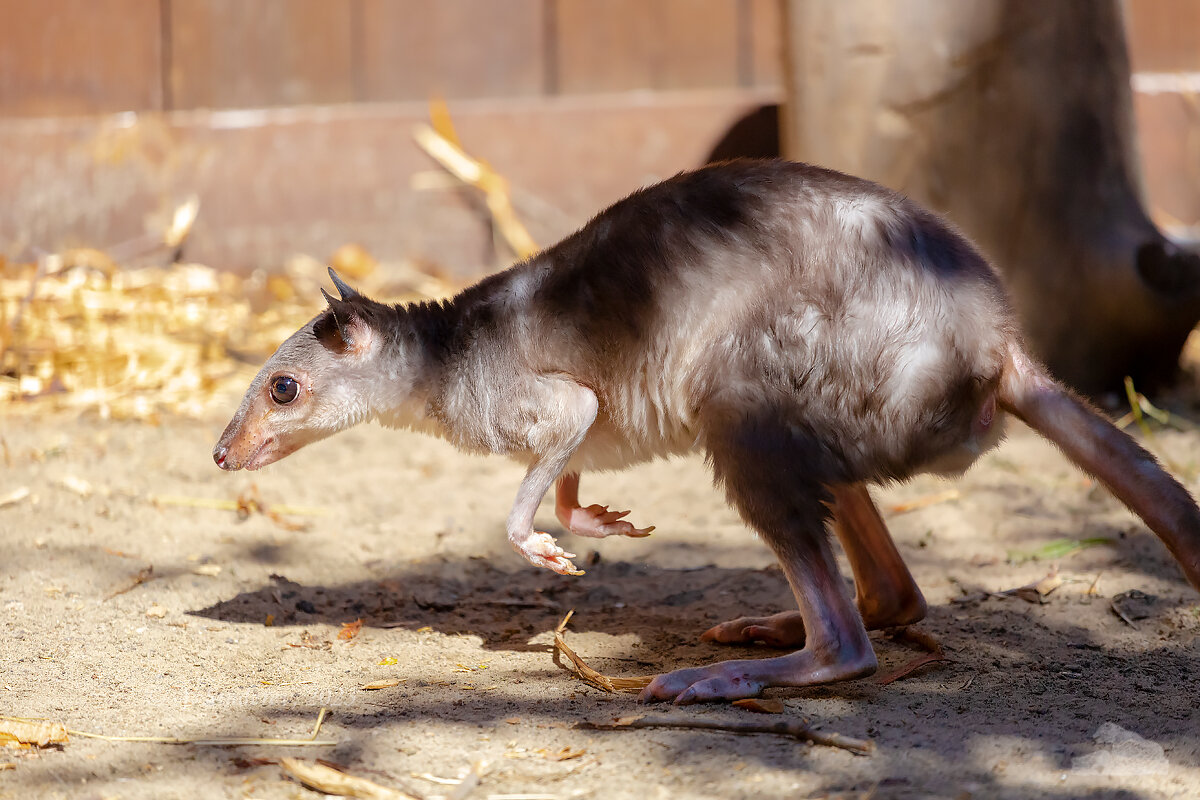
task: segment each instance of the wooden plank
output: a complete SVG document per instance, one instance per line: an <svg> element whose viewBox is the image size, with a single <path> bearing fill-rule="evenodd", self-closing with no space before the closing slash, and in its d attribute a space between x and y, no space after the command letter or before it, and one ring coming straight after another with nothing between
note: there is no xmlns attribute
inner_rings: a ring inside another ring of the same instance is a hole
<svg viewBox="0 0 1200 800"><path fill-rule="evenodd" d="M354 99L352 55L352 3L315 0L168 0L170 19L170 94L172 108L227 108L348 102Z"/></svg>
<svg viewBox="0 0 1200 800"><path fill-rule="evenodd" d="M1133 102L1141 155L1141 163L1149 208L1154 219L1169 230L1181 225L1200 228L1200 109L1193 98L1177 93L1144 94L1135 92Z"/></svg>
<svg viewBox="0 0 1200 800"><path fill-rule="evenodd" d="M751 73L749 85L764 87L781 87L783 80L783 31L781 5L778 0L748 0L750 4L749 38Z"/></svg>
<svg viewBox="0 0 1200 800"><path fill-rule="evenodd" d="M440 0L434 4L425 0L362 0L360 100L425 100L433 94L451 98L526 95L542 93L545 82L545 3L541 0Z"/></svg>
<svg viewBox="0 0 1200 800"><path fill-rule="evenodd" d="M558 89L564 93L646 89L724 88L738 86L738 0L554 0L557 33L555 75Z"/></svg>
<svg viewBox="0 0 1200 800"><path fill-rule="evenodd" d="M8 116L42 116L153 110L161 108L160 4L138 0L0 0L0 114Z"/></svg>
<svg viewBox="0 0 1200 800"><path fill-rule="evenodd" d="M0 196L10 199L0 217L0 253L12 258L29 257L34 248L53 251L67 244L107 247L145 232L148 218L167 219L174 204L195 193L201 198L199 216L187 245L186 258L244 272L260 267L276 268L295 252L325 258L340 244L357 241L383 261L411 258L431 262L459 278L477 276L513 261L511 255L494 249L490 226L478 197L439 180L443 174L405 132L428 116L425 102L400 104L183 113L139 117L133 125L114 130L102 119L0 120ZM463 101L452 104L456 127L467 149L492 164L511 184L517 209L538 242L551 243L587 221L598 210L643 185L701 163L716 140L746 111L779 99L775 93L747 90L697 92ZM169 169L147 170L144 156L171 164ZM99 157L116 149L130 156L120 161ZM413 187L418 174L427 188Z"/></svg>
<svg viewBox="0 0 1200 800"><path fill-rule="evenodd" d="M1200 4L1193 0L1131 0L1124 4L1126 28L1133 71L1171 72L1178 71L1200 71Z"/></svg>

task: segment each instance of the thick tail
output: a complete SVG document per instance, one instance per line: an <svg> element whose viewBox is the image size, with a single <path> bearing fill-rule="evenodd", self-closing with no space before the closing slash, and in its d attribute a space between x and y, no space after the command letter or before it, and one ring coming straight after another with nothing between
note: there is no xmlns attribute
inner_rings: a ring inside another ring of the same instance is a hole
<svg viewBox="0 0 1200 800"><path fill-rule="evenodd" d="M1143 520L1146 524L1167 546L1194 587L1200 590L1200 509L1185 488L1166 472L1152 455L1105 419L1086 402L1048 376L1044 370L1016 346L1011 344L999 387L999 399L1002 406L1055 444L1075 463L1094 477Z"/></svg>

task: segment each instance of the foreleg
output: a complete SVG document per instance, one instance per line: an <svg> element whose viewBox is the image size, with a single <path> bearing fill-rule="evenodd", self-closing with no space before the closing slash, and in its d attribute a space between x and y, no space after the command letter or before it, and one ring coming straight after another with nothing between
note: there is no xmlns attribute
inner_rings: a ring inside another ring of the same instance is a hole
<svg viewBox="0 0 1200 800"><path fill-rule="evenodd" d="M564 551L550 534L533 530L533 519L545 493L564 470L572 455L584 439L597 414L598 402L591 390L563 378L540 378L534 389L537 395L537 418L524 434L526 447L535 457L520 487L506 523L508 538L513 547L532 564L563 574L582 574L571 561L575 554Z"/></svg>
<svg viewBox="0 0 1200 800"><path fill-rule="evenodd" d="M609 511L608 507L596 504L581 508L578 496L580 477L578 473L564 473L558 480L556 486L556 515L562 525L576 535L594 538L599 538L615 535L620 535L638 538L649 536L655 526L639 529L624 519L631 511Z"/></svg>

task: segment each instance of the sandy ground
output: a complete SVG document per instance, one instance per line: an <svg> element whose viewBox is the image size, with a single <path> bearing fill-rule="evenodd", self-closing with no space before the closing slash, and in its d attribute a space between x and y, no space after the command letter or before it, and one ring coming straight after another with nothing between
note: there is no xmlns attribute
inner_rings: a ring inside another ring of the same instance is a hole
<svg viewBox="0 0 1200 800"><path fill-rule="evenodd" d="M551 663L551 632L566 610L577 611L567 641L605 674L632 676L765 651L699 643L698 633L722 619L792 607L786 583L766 550L724 504L698 459L652 464L614 475L584 476L584 500L632 507L634 522L659 526L650 540L575 541L588 573L572 579L533 569L506 548L502 524L522 470L506 460L463 456L438 441L366 426L323 442L257 474L222 474L208 453L226 419L217 415L203 422L169 421L157 426L67 418L1 418L0 497L27 486L31 496L0 509L0 714L51 718L74 730L111 735L305 737L323 706L332 712L319 734L338 743L330 747L172 745L105 741L75 736L59 749L0 749L0 798L305 798L319 795L282 775L279 757L324 758L368 779L428 797L456 792L421 775L453 778L482 761L482 779L468 797L638 798L849 797L895 798L1200 797L1200 602L1157 539L1024 428L955 485L929 479L876 492L884 508L958 487L961 497L888 518L895 536L931 604L926 629L953 658L882 687L873 677L824 688L768 692L817 728L875 741L870 757L772 736L741 736L697 730L584 730L576 724L644 712L632 696L602 694ZM308 526L300 532L258 513L241 522L228 510L151 502L153 497L231 499L255 486L264 502L321 507L326 515L285 517ZM1200 434L1162 432L1157 446L1180 464L1195 493ZM1023 558L1056 540L1102 537L1110 541L1054 560ZM1064 583L1040 602L993 594L1039 581L1057 567ZM685 719L762 720L749 711L715 704L670 711ZM881 634L872 635L884 674L919 654ZM356 638L339 640L342 624L365 620ZM360 687L387 678L400 683L376 692ZM1141 591L1118 602L1131 622L1113 613L1112 597ZM541 523L558 531L548 502Z"/></svg>

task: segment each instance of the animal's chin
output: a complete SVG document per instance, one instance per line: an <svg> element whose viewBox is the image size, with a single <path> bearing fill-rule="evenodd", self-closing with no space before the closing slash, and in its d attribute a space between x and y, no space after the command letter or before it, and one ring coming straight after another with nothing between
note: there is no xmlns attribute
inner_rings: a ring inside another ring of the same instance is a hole
<svg viewBox="0 0 1200 800"><path fill-rule="evenodd" d="M272 436L262 443L244 464L244 468L250 471L254 471L278 461L294 452L303 446L304 442L282 443Z"/></svg>
<svg viewBox="0 0 1200 800"><path fill-rule="evenodd" d="M283 454L279 453L277 448L270 447L276 442L273 437L263 441L243 464L243 468L249 471L255 471L281 458Z"/></svg>

